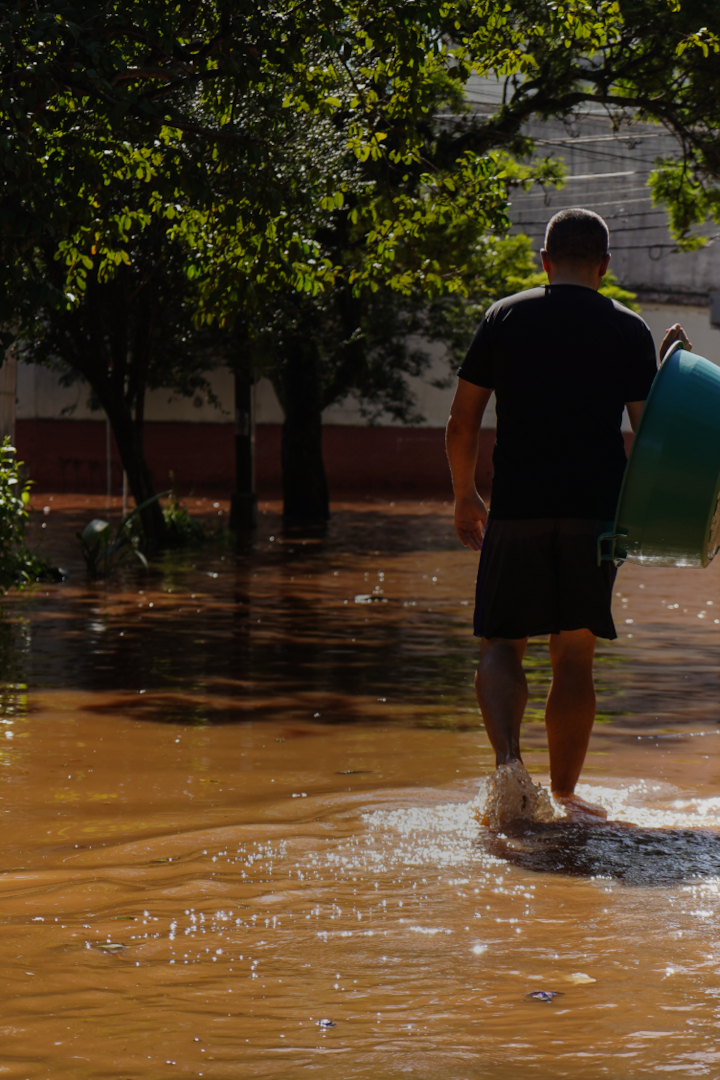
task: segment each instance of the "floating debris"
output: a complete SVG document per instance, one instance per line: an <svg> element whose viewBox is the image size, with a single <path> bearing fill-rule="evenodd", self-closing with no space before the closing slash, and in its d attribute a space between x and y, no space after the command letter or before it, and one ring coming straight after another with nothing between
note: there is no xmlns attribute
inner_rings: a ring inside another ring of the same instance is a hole
<svg viewBox="0 0 720 1080"><path fill-rule="evenodd" d="M337 1025L332 1019L324 1018L317 1021L315 1024L321 1028L326 1029L332 1027Z"/></svg>
<svg viewBox="0 0 720 1080"><path fill-rule="evenodd" d="M546 990L536 990L525 995L526 999L541 1001L550 1001L559 996L564 996L562 992Z"/></svg>

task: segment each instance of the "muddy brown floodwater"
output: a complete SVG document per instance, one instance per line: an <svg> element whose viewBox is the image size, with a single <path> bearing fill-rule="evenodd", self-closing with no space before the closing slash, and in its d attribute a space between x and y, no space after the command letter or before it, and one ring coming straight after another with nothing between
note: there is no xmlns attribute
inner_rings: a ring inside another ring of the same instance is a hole
<svg viewBox="0 0 720 1080"><path fill-rule="evenodd" d="M720 1074L720 768L717 655L720 642L720 561L706 571L622 568L616 588L617 642L600 646L597 668L600 709L580 793L605 805L612 821L589 830L557 822L519 836L490 838L474 814L493 764L472 696L474 645L469 629L476 558L455 545L448 504L348 505L338 507L326 535L284 534L275 505L265 506L255 543L167 555L149 572L126 570L107 584L86 582L71 538L76 526L98 512L88 501L56 498L34 528L73 570L69 582L5 598L0 631L0 815L5 821L0 857L0 944L3 956L0 1078L156 1080L167 1077L512 1080L518 1077L633 1078L659 1073L715 1077ZM523 750L534 779L548 779L542 709L549 673L545 646L537 641L528 656L532 696ZM557 992L549 1001L526 996L540 990Z"/></svg>

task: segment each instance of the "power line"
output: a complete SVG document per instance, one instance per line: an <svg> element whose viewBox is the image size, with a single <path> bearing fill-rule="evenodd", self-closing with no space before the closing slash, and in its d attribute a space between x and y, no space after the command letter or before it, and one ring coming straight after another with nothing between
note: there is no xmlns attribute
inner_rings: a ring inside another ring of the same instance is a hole
<svg viewBox="0 0 720 1080"><path fill-rule="evenodd" d="M570 146L570 149L590 156L596 158L610 159L624 161L628 161L631 159L651 166L655 166L655 160L634 156L633 151L629 149L624 153L616 153L594 150L593 148L584 146ZM544 146L558 146L565 149L567 144L560 142L555 142L548 140L543 143ZM541 144L535 141L536 146Z"/></svg>
<svg viewBox="0 0 720 1080"><path fill-rule="evenodd" d="M546 140L540 139L532 140L538 145L568 142L566 143L575 145L593 142L598 142L611 141L616 142L625 139L637 141L642 140L660 138L675 138L664 131L641 135L637 134L629 135L603 135L581 136L569 136L564 140Z"/></svg>
<svg viewBox="0 0 720 1080"><path fill-rule="evenodd" d="M622 218L644 217L654 215L665 215L666 211L662 209L655 209L621 214ZM524 225L528 225L532 226L545 224L547 219L544 220L516 221L516 224L522 223ZM653 226L646 226L649 228L659 228L658 224ZM618 229L613 226L613 231L622 231ZM606 220L612 220L612 218L606 218Z"/></svg>
<svg viewBox="0 0 720 1080"><path fill-rule="evenodd" d="M545 192L519 193L518 198L528 202L539 198L547 201L547 199L553 195L558 196L565 193L558 190ZM619 202L628 205L633 203L651 201L650 193L643 197L634 199L629 199L620 194L617 198L607 202L595 203L596 206L607 206L614 205ZM647 191L646 185L636 187L632 187L626 190L625 194L630 194L640 191ZM568 208L578 205L574 203L570 203L565 207L560 207L557 209Z"/></svg>

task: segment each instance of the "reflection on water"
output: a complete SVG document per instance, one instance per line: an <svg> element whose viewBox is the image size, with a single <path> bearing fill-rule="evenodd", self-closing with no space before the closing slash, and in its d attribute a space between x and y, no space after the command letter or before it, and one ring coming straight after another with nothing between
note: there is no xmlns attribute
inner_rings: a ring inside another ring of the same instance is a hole
<svg viewBox="0 0 720 1080"><path fill-rule="evenodd" d="M716 569L703 572L624 568L618 578L618 642L600 649L601 711L579 794L609 811L606 824L559 821L493 836L476 822L493 762L471 698L474 645L467 632L476 560L453 546L446 506L341 509L324 537L285 536L270 513L252 549L169 557L157 572L86 587L82 578L4 601L0 711L0 813L7 822L0 854L0 938L4 959L1 1075L26 1078L290 1077L514 1080L519 1075L574 1078L717 1075L720 878L717 681ZM528 656L534 709L522 750L534 779L547 783L541 710L549 675L543 643L534 643Z"/></svg>

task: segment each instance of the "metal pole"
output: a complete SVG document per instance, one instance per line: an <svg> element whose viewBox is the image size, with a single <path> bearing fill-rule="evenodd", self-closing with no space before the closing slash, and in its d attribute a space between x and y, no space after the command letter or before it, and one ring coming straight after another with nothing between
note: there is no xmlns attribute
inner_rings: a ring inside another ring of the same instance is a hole
<svg viewBox="0 0 720 1080"><path fill-rule="evenodd" d="M106 508L109 509L112 495L112 469L111 446L111 427L109 419L106 416L106 479L107 483L106 502Z"/></svg>

